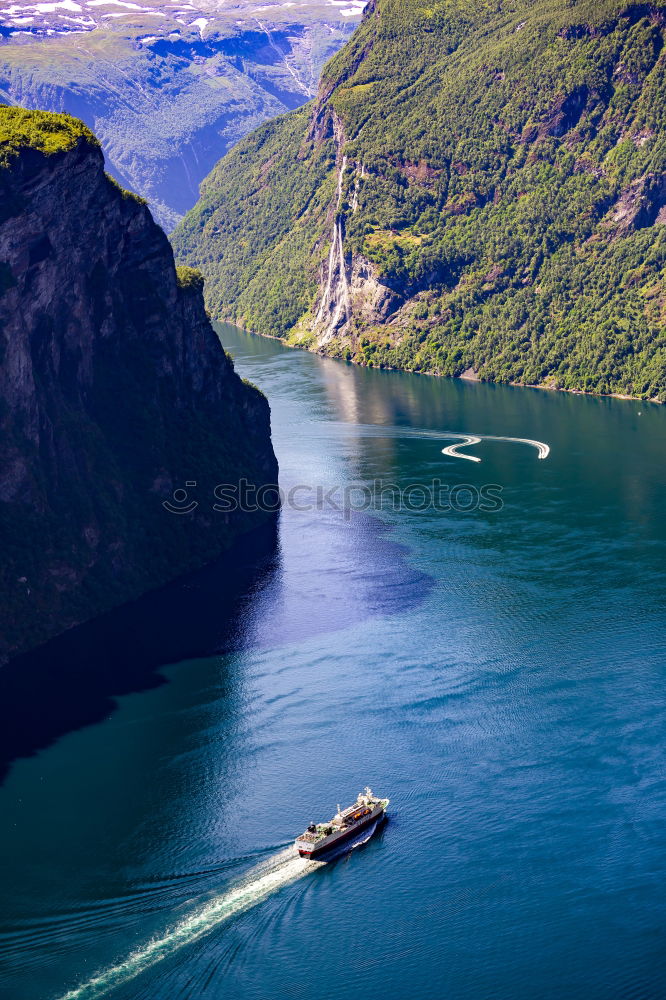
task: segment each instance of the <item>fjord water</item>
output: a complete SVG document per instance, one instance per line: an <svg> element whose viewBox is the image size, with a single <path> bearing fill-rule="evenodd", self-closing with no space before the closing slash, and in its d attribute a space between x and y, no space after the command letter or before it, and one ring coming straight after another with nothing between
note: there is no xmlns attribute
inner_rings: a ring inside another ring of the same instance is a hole
<svg viewBox="0 0 666 1000"><path fill-rule="evenodd" d="M165 684L123 697L103 721L70 732L34 756L15 762L0 793L4 893L0 929L0 996L17 1000L85 997L278 1000L309 995L513 1000L663 998L666 978L666 770L666 518L666 409L637 402L590 398L358 369L223 327L220 333L240 372L269 394L283 488L301 486L281 515L279 550L233 608L211 580L205 608L225 643L210 641L210 655L165 665ZM348 496L358 504L363 484L429 485L438 478L443 485L501 486L501 510L434 511L306 509L314 488L357 487ZM294 859L289 843L311 818L326 818L367 784L391 798L390 821L377 836L328 866ZM490 440L463 450L482 459L478 464L442 454L445 432L536 439L552 449L545 461L528 445ZM128 642L141 644L140 622Z"/></svg>

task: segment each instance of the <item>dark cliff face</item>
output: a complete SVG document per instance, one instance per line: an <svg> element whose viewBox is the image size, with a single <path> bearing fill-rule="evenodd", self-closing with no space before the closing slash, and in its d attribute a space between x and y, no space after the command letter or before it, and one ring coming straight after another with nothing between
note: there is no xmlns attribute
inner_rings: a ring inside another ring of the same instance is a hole
<svg viewBox="0 0 666 1000"><path fill-rule="evenodd" d="M105 175L101 151L87 137L79 137L69 150L46 155L33 147L23 148L0 168L0 541L3 553L0 580L0 659L29 646L208 561L268 515L213 511L215 485L246 479L256 485L277 482L277 467L271 444L269 408L264 396L237 376L205 314L200 279L192 272L177 274L168 241L143 203L122 191ZM184 507L197 502L191 514L170 514L161 503L192 481Z"/></svg>

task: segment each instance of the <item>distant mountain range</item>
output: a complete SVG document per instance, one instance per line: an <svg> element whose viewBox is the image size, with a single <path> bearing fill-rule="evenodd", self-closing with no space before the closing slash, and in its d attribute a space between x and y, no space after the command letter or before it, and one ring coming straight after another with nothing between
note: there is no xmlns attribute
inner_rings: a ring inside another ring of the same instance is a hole
<svg viewBox="0 0 666 1000"><path fill-rule="evenodd" d="M316 101L258 129L227 155L202 184L202 198L173 235L177 256L205 271L208 306L215 316L356 363L441 374L666 400L666 4L599 0L372 0L353 38L325 67Z"/></svg>
<svg viewBox="0 0 666 1000"><path fill-rule="evenodd" d="M309 100L316 92L321 66L348 38L362 15L362 0L311 0L296 4L242 0L222 5L209 0L156 0L55 0L42 2L6 1L0 5L0 102L76 115L93 129L101 141L110 171L124 186L146 197L158 221L169 230L196 201L199 183L226 151L257 125Z"/></svg>

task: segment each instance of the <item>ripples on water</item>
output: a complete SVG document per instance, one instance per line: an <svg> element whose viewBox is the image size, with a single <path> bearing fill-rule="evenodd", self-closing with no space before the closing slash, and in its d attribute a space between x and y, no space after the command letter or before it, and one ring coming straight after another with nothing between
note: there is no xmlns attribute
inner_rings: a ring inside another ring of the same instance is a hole
<svg viewBox="0 0 666 1000"><path fill-rule="evenodd" d="M220 924L252 908L273 894L341 857L348 856L351 851L366 844L377 830L375 824L334 853L329 853L326 860L310 860L299 857L291 846L265 860L247 873L240 882L191 912L162 935L154 938L122 961L97 974L66 994L61 1000L95 1000L116 987L125 984L160 961L171 956L216 929Z"/></svg>
<svg viewBox="0 0 666 1000"><path fill-rule="evenodd" d="M169 683L107 704L105 721L73 731L36 756L15 763L0 794L3 856L8 860L0 936L0 991L13 1000L111 996L123 1000L217 1000L221 995L256 1000L335 995L355 981L369 998L416 997L607 1000L611 997L662 1000L666 969L663 946L666 790L664 786L666 622L664 491L664 408L360 370L225 330L241 372L269 392L283 484L336 485L382 478L403 485L441 477L446 483L500 483L505 508L498 513L357 515L348 522L334 511L283 512L278 549L237 599L212 576L182 612L203 645L192 649L192 630L156 663L196 655L163 671ZM311 818L326 817L367 783L392 799L391 822L362 848L315 870L285 847ZM108 652L109 628L82 651L52 656L52 668L80 678L102 655L122 657L122 640ZM484 439L470 451L481 464L442 454L444 432ZM502 437L550 444L548 461L538 461L535 450ZM168 600L161 615L178 618L178 601Z"/></svg>

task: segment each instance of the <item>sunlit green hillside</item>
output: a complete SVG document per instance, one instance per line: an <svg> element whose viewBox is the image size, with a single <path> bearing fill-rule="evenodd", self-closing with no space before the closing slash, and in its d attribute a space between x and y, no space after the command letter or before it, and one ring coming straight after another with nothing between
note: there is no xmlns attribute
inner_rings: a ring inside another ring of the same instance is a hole
<svg viewBox="0 0 666 1000"><path fill-rule="evenodd" d="M206 180L200 201L175 234L176 252L205 271L212 312L253 328L363 363L447 374L476 373L480 378L666 398L666 133L663 126L666 103L665 2L642 6L614 0L438 0L375 0L353 38L326 66L318 101L256 131L221 162Z"/></svg>

